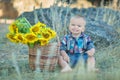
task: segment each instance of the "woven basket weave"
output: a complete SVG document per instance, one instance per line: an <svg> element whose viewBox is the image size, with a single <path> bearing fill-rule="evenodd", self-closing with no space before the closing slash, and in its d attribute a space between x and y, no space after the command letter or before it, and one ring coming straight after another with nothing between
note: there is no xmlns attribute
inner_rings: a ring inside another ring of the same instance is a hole
<svg viewBox="0 0 120 80"><path fill-rule="evenodd" d="M54 71L56 67L58 61L59 51L59 45L56 43L51 43L45 46L42 46L36 45L32 48L29 47L29 64L31 69L34 70L36 69L36 64L38 68L39 66L40 70L43 70ZM39 63L36 63L37 58L38 54L38 51L36 50L40 50L39 54L40 52L39 59Z"/></svg>

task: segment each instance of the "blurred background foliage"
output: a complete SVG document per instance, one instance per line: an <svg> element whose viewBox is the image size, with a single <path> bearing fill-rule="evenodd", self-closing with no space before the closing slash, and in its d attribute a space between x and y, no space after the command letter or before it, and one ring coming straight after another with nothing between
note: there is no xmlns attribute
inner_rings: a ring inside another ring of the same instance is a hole
<svg viewBox="0 0 120 80"><path fill-rule="evenodd" d="M78 8L82 8L82 7L84 8L93 7L108 6L109 8L118 9L116 10L120 9L119 6L120 1L118 0L29 0L31 1L25 0L0 0L0 19L2 18L13 19L17 18L20 14L26 11L32 11L35 7L36 9L41 7L39 6L42 6L42 8L47 8L51 6L52 6L56 1L59 6L61 5L65 6L70 5L70 7L75 8L75 7Z"/></svg>

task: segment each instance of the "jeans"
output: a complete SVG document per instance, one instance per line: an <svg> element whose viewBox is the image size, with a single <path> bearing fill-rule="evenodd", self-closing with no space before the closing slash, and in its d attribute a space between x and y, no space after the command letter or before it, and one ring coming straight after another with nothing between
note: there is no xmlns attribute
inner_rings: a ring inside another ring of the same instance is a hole
<svg viewBox="0 0 120 80"><path fill-rule="evenodd" d="M76 53L72 54L68 54L68 55L70 58L70 65L73 69L75 67L79 60L82 60L79 58L83 58L85 64L86 62L87 64L88 54L86 53L83 54L79 53Z"/></svg>

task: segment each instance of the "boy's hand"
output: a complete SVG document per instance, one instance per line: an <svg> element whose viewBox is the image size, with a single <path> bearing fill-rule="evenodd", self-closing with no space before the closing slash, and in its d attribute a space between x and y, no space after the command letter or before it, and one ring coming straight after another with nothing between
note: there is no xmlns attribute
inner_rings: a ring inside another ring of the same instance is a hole
<svg viewBox="0 0 120 80"><path fill-rule="evenodd" d="M63 58L68 64L70 60L68 55L64 55Z"/></svg>
<svg viewBox="0 0 120 80"><path fill-rule="evenodd" d="M91 49L86 52L89 56L93 56L95 52L95 49L93 48Z"/></svg>

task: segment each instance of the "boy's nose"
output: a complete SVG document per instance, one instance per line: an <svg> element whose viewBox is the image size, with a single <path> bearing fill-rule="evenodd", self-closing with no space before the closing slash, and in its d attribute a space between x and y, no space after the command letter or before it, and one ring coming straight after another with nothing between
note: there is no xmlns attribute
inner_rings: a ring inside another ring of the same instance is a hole
<svg viewBox="0 0 120 80"><path fill-rule="evenodd" d="M74 28L78 28L78 26L76 24Z"/></svg>

